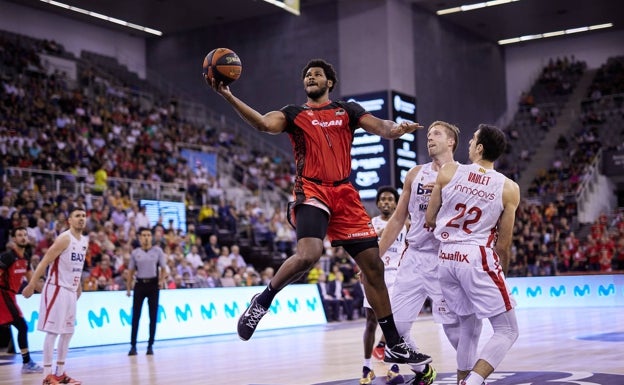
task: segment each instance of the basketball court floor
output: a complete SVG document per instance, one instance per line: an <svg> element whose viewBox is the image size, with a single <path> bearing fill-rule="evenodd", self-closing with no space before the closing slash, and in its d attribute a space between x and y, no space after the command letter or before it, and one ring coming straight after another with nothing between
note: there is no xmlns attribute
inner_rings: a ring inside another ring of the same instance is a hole
<svg viewBox="0 0 624 385"><path fill-rule="evenodd" d="M247 342L240 341L236 335L230 335L163 341L156 342L154 356L145 356L145 344L139 345L139 356L127 357L128 345L116 345L88 348L70 349L65 370L73 377L82 380L85 385L174 385L217 384L240 385L329 385L358 384L362 363L362 332L365 322L361 319L319 326L258 332ZM497 370L487 381L491 385L624 385L624 307L585 308L517 309L520 331L520 337ZM455 355L440 326L433 323L430 316L423 316L414 326L412 332L422 351L432 356L439 374L435 384L455 384ZM27 385L42 384L42 374L21 375L21 356L2 353L0 357L0 385ZM374 384L385 384L386 364L374 360L373 369L378 374ZM486 321L481 341L492 333ZM39 351L32 355L41 364L42 356ZM403 365L400 370L407 374L409 368Z"/></svg>

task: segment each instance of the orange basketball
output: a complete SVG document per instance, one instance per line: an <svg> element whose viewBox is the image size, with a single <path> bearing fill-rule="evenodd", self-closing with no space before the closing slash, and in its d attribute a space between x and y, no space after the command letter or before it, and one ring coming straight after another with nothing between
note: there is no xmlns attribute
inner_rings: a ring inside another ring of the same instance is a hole
<svg viewBox="0 0 624 385"><path fill-rule="evenodd" d="M228 85L239 78L241 74L242 68L241 60L235 52L227 48L216 48L208 53L203 62L203 76L210 86L213 77L217 83L222 82L224 85Z"/></svg>

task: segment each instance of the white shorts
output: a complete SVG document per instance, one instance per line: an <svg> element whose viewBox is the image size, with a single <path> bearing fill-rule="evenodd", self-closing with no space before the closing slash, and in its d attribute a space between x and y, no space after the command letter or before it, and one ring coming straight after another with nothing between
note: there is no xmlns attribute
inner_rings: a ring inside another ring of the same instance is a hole
<svg viewBox="0 0 624 385"><path fill-rule="evenodd" d="M492 248L477 245L459 244L442 244L439 251L439 267L438 272L443 294L452 310L460 315L476 314L479 319L488 318L513 309L516 305L515 301L511 295L499 262L499 258Z"/></svg>
<svg viewBox="0 0 624 385"><path fill-rule="evenodd" d="M41 331L59 334L73 334L76 320L76 312L77 294L76 292L63 287L48 283L44 286L41 297L39 316L37 328Z"/></svg>
<svg viewBox="0 0 624 385"><path fill-rule="evenodd" d="M388 269L384 271L384 279L388 292L388 294L390 298L392 297L393 289L396 278L397 273L397 269ZM367 308L372 309L372 308L367 299L365 294L364 293L363 307Z"/></svg>
<svg viewBox="0 0 624 385"><path fill-rule="evenodd" d="M434 322L442 324L453 324L459 321L457 315L451 312L444 299L438 279L437 250L419 250L415 247L410 246L403 254L399 266L393 292L390 298L391 305L395 321L404 322L412 322L416 320L428 296L432 301L432 313Z"/></svg>

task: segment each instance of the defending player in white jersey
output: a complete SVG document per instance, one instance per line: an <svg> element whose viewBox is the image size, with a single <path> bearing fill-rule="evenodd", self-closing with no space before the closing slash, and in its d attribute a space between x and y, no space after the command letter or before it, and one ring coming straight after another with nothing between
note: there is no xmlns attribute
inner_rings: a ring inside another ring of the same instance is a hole
<svg viewBox="0 0 624 385"><path fill-rule="evenodd" d="M363 372L360 381L361 385L371 384L375 376L374 372L371 368L371 355L375 355L377 359L384 360L385 342L384 335L373 351L376 330L378 325L377 318L365 296L363 306L366 312L366 326L363 334L364 354ZM405 240L408 226L404 225L392 244L384 254L380 254L382 260L384 264L384 278L388 291L390 297L391 297L400 258L405 246ZM371 219L372 224L379 237L382 234L388 221L395 210L399 199L399 193L394 187L388 186L383 186L378 189L376 197L376 203L381 215L376 216Z"/></svg>
<svg viewBox="0 0 624 385"><path fill-rule="evenodd" d="M439 253L439 277L442 290L450 308L460 316L460 343L457 349L458 360L479 341L473 337L473 325L463 322L474 314L480 319L489 318L494 333L485 345L470 373L460 384L465 385L481 385L500 363L519 335L514 309L516 303L511 296L505 280L509 262L515 214L520 198L518 185L494 169L494 162L506 149L506 135L496 127L481 123L470 141L469 150L470 165L446 164L439 172L427 211L427 223L435 229L434 233L441 242Z"/></svg>
<svg viewBox="0 0 624 385"><path fill-rule="evenodd" d="M82 291L81 279L84 263L88 248L88 237L82 234L86 223L86 213L81 207L75 207L70 210L68 221L70 229L60 234L46 253L37 267L23 293L24 297L29 298L34 292L36 284L50 266L48 277L42 290L38 324L38 329L46 333L43 356L44 376L43 385L68 384L80 385L81 382L70 377L65 373L64 368L70 340L74 332L74 326L76 319L76 302ZM59 337L57 349L57 365L56 372L52 373L52 365L55 341Z"/></svg>
<svg viewBox="0 0 624 385"><path fill-rule="evenodd" d="M439 242L434 236L432 230L425 224L425 212L429 203L430 193L439 170L444 164L455 163L453 155L458 143L459 129L450 123L437 120L429 126L427 136L427 149L432 162L416 166L409 170L406 176L403 190L397 207L380 239L380 252L384 252L403 222L409 218L410 226L407 236L408 246L402 257L391 298L391 302L397 328L406 341L416 350L417 346L410 333L413 323L417 318L427 297L431 298L433 318L436 323L442 324L446 335L453 347L457 348L459 336L459 322L457 316L449 310L444 300L437 276ZM431 384L435 379L437 371L430 365L411 365L416 375L413 384ZM476 360L476 345L471 355L466 356L464 361L458 364L458 377L464 378ZM475 330L480 332L481 323L474 316ZM388 381L396 374L388 372Z"/></svg>

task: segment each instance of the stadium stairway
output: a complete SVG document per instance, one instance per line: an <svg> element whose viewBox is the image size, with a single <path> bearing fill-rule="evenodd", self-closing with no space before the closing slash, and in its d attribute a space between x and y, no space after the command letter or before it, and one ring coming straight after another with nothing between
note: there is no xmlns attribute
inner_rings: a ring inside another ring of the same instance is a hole
<svg viewBox="0 0 624 385"><path fill-rule="evenodd" d="M562 135L566 136L569 131L578 120L581 113L581 101L586 97L588 89L598 70L594 69L585 71L563 109L555 125L551 128L537 148L531 162L527 166L521 175L518 182L521 190L521 196L527 196L530 185L540 170L546 170L550 167L553 160L554 152L558 138Z"/></svg>

